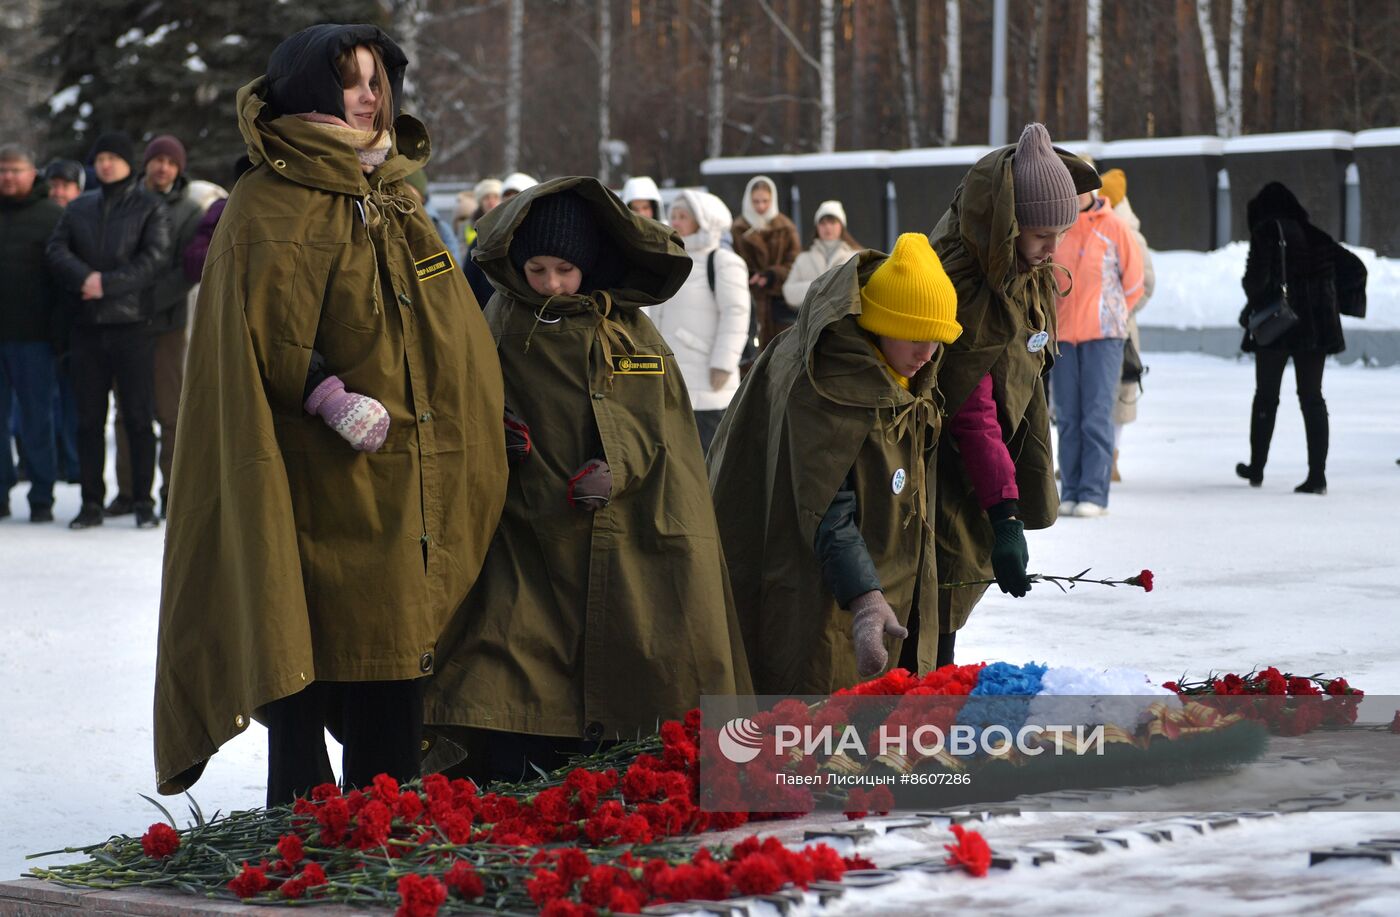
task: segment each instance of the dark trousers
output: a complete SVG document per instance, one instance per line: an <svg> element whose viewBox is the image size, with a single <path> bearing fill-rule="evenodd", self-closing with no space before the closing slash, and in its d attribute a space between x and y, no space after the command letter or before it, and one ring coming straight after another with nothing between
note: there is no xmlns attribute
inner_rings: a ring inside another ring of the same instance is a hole
<svg viewBox="0 0 1400 917"><path fill-rule="evenodd" d="M1329 422L1326 404L1322 394L1322 384L1326 355L1321 352L1292 354L1297 395L1304 421L1310 478L1321 478L1325 473L1329 439ZM1251 466L1261 473L1267 461L1278 408L1283 375L1291 355L1286 352L1260 349L1256 354L1256 384L1250 430Z"/></svg>
<svg viewBox="0 0 1400 917"><path fill-rule="evenodd" d="M361 682L316 682L298 693L267 704L262 711L268 730L268 806L290 803L320 784L335 782L323 734L328 727L342 741L342 776L346 788L369 786L378 774L385 773L401 782L418 778L422 749L422 679Z"/></svg>
<svg viewBox="0 0 1400 917"><path fill-rule="evenodd" d="M448 777L470 779L480 787L495 783L518 783L539 778L538 770L550 773L565 767L573 757L593 754L615 745L614 741L538 735L478 729L472 729L456 737L463 742L467 755L463 761L442 771Z"/></svg>
<svg viewBox="0 0 1400 917"><path fill-rule="evenodd" d="M4 441L0 453L0 502L8 502L8 491L17 483L17 476L10 447L12 407L16 408L16 431L24 445L23 458L30 485L28 497L31 508L52 506L56 470L51 405L54 383L55 363L51 346L45 342L0 342L0 430Z"/></svg>
<svg viewBox="0 0 1400 917"><path fill-rule="evenodd" d="M155 339L153 370L153 409L160 428L157 463L163 479L160 490L163 504L168 494L176 435L176 425L183 381L187 344L186 330L182 327L158 335ZM129 496L132 481L130 451L120 414L113 430L116 447L116 466L119 495Z"/></svg>
<svg viewBox="0 0 1400 917"><path fill-rule="evenodd" d="M725 413L725 410L696 410L694 414L697 428L700 438L703 453L707 453Z"/></svg>
<svg viewBox="0 0 1400 917"><path fill-rule="evenodd" d="M59 479L72 483L79 483L81 476L77 442L77 426L76 403L66 357L58 365L53 403L54 424L56 440L56 453Z"/></svg>
<svg viewBox="0 0 1400 917"><path fill-rule="evenodd" d="M150 503L155 464L154 407L154 361L155 339L144 324L103 327L79 326L73 331L70 361L78 418L78 442L82 499L85 504L101 504L105 498L106 423L110 393L115 389L121 390L117 403L130 444L132 467L132 498L139 503Z"/></svg>

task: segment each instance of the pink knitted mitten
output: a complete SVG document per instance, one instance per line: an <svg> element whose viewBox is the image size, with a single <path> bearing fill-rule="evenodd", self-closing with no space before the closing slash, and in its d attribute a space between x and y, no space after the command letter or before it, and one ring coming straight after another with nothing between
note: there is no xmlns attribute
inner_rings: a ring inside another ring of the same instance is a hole
<svg viewBox="0 0 1400 917"><path fill-rule="evenodd" d="M331 375L318 385L305 402L306 412L318 415L357 451L376 452L384 443L390 424L388 412L380 402L374 398L346 391L344 384L337 376Z"/></svg>

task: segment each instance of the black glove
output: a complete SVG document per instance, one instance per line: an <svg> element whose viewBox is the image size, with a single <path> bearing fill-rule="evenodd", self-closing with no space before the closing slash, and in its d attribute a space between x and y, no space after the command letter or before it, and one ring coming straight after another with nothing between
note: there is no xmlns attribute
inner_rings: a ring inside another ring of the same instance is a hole
<svg viewBox="0 0 1400 917"><path fill-rule="evenodd" d="M581 466L569 481L566 495L569 506L592 512L607 506L612 492L612 475L609 464L601 459L593 459Z"/></svg>
<svg viewBox="0 0 1400 917"><path fill-rule="evenodd" d="M1032 586L1026 568L1029 558L1023 523L1019 519L1008 518L996 520L992 523L995 539L991 555L991 561L997 583L1003 592L1019 598L1025 596Z"/></svg>
<svg viewBox="0 0 1400 917"><path fill-rule="evenodd" d="M507 457L510 464L518 464L526 460L532 452L533 447L530 430L527 424L507 407L504 412L504 421L506 448Z"/></svg>

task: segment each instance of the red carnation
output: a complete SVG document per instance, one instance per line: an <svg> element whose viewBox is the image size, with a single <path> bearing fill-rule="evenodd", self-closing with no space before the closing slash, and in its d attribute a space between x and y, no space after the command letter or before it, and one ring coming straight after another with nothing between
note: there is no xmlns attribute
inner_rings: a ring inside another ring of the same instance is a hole
<svg viewBox="0 0 1400 917"><path fill-rule="evenodd" d="M745 857L730 868L730 875L740 893L745 895L760 894L771 894L781 888L785 883L783 872L772 857L757 853Z"/></svg>
<svg viewBox="0 0 1400 917"><path fill-rule="evenodd" d="M1397 710L1394 718L1390 726L1390 731L1394 734L1400 734L1400 710Z"/></svg>
<svg viewBox="0 0 1400 917"><path fill-rule="evenodd" d="M227 887L240 898L250 898L268 889L271 883L266 874L265 866L250 866L245 860L241 873L228 883Z"/></svg>
<svg viewBox="0 0 1400 917"><path fill-rule="evenodd" d="M394 803L394 814L405 822L412 823L420 817L424 809L423 800L417 792L407 791L401 793Z"/></svg>
<svg viewBox="0 0 1400 917"><path fill-rule="evenodd" d="M301 837L295 834L282 835L278 842L277 849L279 854L289 867L293 866L304 858L304 849Z"/></svg>
<svg viewBox="0 0 1400 917"><path fill-rule="evenodd" d="M876 864L869 859L858 854L843 858L845 869L852 870L863 870L876 868Z"/></svg>
<svg viewBox="0 0 1400 917"><path fill-rule="evenodd" d="M289 899L300 899L312 888L326 884L327 880L326 874L321 866L313 862L308 862L300 875L283 883L278 890L283 897Z"/></svg>
<svg viewBox="0 0 1400 917"><path fill-rule="evenodd" d="M482 897L485 893L484 882L471 863L464 860L457 860L445 875L446 884L453 889L464 898L472 900Z"/></svg>
<svg viewBox="0 0 1400 917"><path fill-rule="evenodd" d="M535 871L534 877L526 882L527 893L536 904L542 907L553 900L565 897L568 893L570 883L566 883L556 872L545 869Z"/></svg>
<svg viewBox="0 0 1400 917"><path fill-rule="evenodd" d="M348 801L338 796L328 797L316 811L316 819L321 827L320 842L326 846L337 846L343 843L349 824L350 814Z"/></svg>
<svg viewBox="0 0 1400 917"><path fill-rule="evenodd" d="M1143 569L1137 576L1129 577L1126 581L1127 584L1142 587L1146 593L1153 591L1153 572L1147 569Z"/></svg>
<svg viewBox="0 0 1400 917"><path fill-rule="evenodd" d="M435 877L410 874L400 878L397 887L400 898L400 904L394 917L435 917L440 907L446 899L448 889Z"/></svg>
<svg viewBox="0 0 1400 917"><path fill-rule="evenodd" d="M164 859L174 854L180 845L180 838L178 832L165 823L155 823L150 826L148 830L141 838L142 849L147 856L153 859Z"/></svg>
<svg viewBox="0 0 1400 917"><path fill-rule="evenodd" d="M957 844L944 845L949 852L946 862L950 865L960 866L974 877L983 877L987 875L991 859L990 849L980 832L964 829L961 825L952 825L950 829L957 839Z"/></svg>
<svg viewBox="0 0 1400 917"><path fill-rule="evenodd" d="M554 899L542 908L541 913L542 917L595 917L597 912L593 907L564 899Z"/></svg>
<svg viewBox="0 0 1400 917"><path fill-rule="evenodd" d="M364 805L357 816L356 829L349 843L351 847L365 848L381 846L387 841L391 831L392 813L386 804L378 800L371 800Z"/></svg>

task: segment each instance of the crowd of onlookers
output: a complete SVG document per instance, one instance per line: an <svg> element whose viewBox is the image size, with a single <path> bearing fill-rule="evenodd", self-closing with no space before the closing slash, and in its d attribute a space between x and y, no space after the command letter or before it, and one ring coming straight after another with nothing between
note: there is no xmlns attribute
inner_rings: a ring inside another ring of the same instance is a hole
<svg viewBox="0 0 1400 917"><path fill-rule="evenodd" d="M155 528L165 507L155 503L155 469L160 466L162 505L168 488L182 380L191 288L198 282L224 188L188 179L186 147L173 135L156 136L140 152L128 134L110 131L97 138L88 164L56 159L40 170L32 152L14 144L0 148L0 422L7 444L0 452L0 516L10 515L9 493L21 475L29 480L29 519L34 522L53 521L53 487L57 480L81 483L83 508L70 527L85 528L101 524L105 516L134 515L138 527ZM105 480L107 417L112 393L118 406L115 430L118 492L108 503Z"/></svg>
<svg viewBox="0 0 1400 917"><path fill-rule="evenodd" d="M10 515L9 492L27 477L31 521L51 522L54 481L82 483L82 509L70 526L87 529L115 516L134 515L138 527L157 527L168 491L190 312L208 245L228 193L220 185L188 179L186 149L175 136L158 135L140 152L127 134L102 134L87 165L60 158L40 169L32 153L16 145L0 147L0 428L12 432L15 450L0 450L0 517ZM824 201L816 210L809 244L780 208L776 182L762 175L748 182L737 219L722 199L698 188L663 195L653 178L629 178L619 194L629 209L675 228L695 263L689 279L673 300L649 311L678 356L706 448L738 385L741 373L777 334L794 323L813 280L858 253L841 201ZM1104 173L1102 190L1081 196L1079 218L1060 239L1053 260L1065 268L1067 294L1056 303L1058 357L1050 376L1050 400L1059 435L1060 516L1097 516L1106 512L1110 481L1117 481L1119 441L1124 425L1135 420L1141 370L1136 315L1151 296L1154 281L1150 252L1126 195L1126 176L1117 168ZM481 306L491 298L493 287L475 261L476 223L495 207L537 183L519 171L460 192L451 225L425 207ZM1254 412L1251 463L1239 473L1257 483L1276 397ZM1318 475L1325 460L1325 409L1314 396L1305 408ZM109 395L115 394L116 493L109 502L104 481ZM430 194L421 170L405 181L422 205ZM235 168L234 181L249 164L245 156Z"/></svg>

